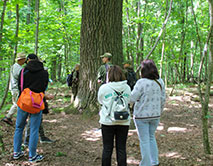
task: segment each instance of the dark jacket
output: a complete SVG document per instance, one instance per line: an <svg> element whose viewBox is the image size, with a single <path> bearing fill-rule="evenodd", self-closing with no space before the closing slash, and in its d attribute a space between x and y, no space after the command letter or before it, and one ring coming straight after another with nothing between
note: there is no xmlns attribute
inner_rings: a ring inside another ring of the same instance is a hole
<svg viewBox="0 0 213 166"><path fill-rule="evenodd" d="M39 61L35 60L30 60L32 61L29 61L24 69L24 80L23 89L28 88L32 91L37 93L44 92L45 92L46 89L48 84L48 73L45 69L44 71L43 63ZM21 73L20 71L18 84L19 90L21 93L20 77L21 79Z"/></svg>
<svg viewBox="0 0 213 166"><path fill-rule="evenodd" d="M124 73L126 77L127 81L127 83L130 87L132 91L133 89L133 88L136 82L137 82L136 73L135 73L133 68L132 67L128 67L124 69Z"/></svg>

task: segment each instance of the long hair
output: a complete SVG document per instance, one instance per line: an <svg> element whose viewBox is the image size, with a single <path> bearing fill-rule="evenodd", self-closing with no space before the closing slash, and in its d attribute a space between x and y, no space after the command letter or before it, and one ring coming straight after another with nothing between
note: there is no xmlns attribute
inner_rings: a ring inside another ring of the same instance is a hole
<svg viewBox="0 0 213 166"><path fill-rule="evenodd" d="M141 70L142 78L146 78L154 80L155 79L159 79L159 74L156 66L153 60L147 59L148 60L144 60L141 64Z"/></svg>
<svg viewBox="0 0 213 166"><path fill-rule="evenodd" d="M116 82L126 80L126 78L122 70L119 66L115 65L113 66L111 66L109 70L108 76L109 80L109 82Z"/></svg>

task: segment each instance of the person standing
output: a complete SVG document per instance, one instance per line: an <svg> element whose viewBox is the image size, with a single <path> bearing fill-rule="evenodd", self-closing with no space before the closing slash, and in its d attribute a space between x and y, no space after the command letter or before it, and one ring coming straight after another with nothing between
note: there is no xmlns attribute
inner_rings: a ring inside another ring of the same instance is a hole
<svg viewBox="0 0 213 166"><path fill-rule="evenodd" d="M108 79L109 77L109 83L101 85L98 92L98 101L102 106L99 114L100 118L99 122L101 125L102 137L103 145L102 162L102 166L111 166L111 158L113 150L114 144L114 139L115 137L116 147L116 153L118 166L125 166L127 165L126 150L126 144L127 138L130 122L130 115L127 120L115 121L111 118L111 108L113 104L114 101L115 103L115 98L117 98L117 93L121 94L126 106L127 106L126 110L128 110L129 115L130 113L128 108L128 104L130 100L131 91L129 85L128 87L127 82L122 70L119 66L112 66L109 70Z"/></svg>
<svg viewBox="0 0 213 166"><path fill-rule="evenodd" d="M45 94L44 98L43 99L45 105L45 109L43 110L42 111L42 116L40 125L39 129L40 143L53 143L54 141L47 137L45 134L43 126L43 116L44 114L48 114L49 112L49 110L47 100L53 99L54 97L55 96ZM24 144L23 142L22 146L24 147L28 147L29 143L30 133L30 120L28 120L25 130ZM30 62L30 60L36 60L37 58L37 56L35 56L31 55L27 57L26 63ZM44 67L44 71L45 69L48 73L48 68L46 67ZM43 64L47 62L46 61L42 61L40 60ZM49 77L49 82L52 83L52 80L51 82ZM47 87L46 92L48 88L49 87Z"/></svg>
<svg viewBox="0 0 213 166"><path fill-rule="evenodd" d="M74 69L72 73L73 74L72 78L73 76L72 81L72 83L71 88L72 86L72 91L71 102L75 101L76 95L77 97L79 82L79 73L80 65L78 64L76 64Z"/></svg>
<svg viewBox="0 0 213 166"><path fill-rule="evenodd" d="M31 114L22 110L22 109L18 107L16 123L15 131L14 136L14 142L13 146L14 148L13 159L17 159L21 158L24 154L24 153L21 149L23 132L28 116L30 119L30 128L29 149L29 161L31 162L35 162L40 161L44 158L43 157L42 155L38 155L36 151L37 147L38 140L39 134L39 129L41 121L42 115L42 109L39 113L33 114ZM45 69L44 71L43 63L39 61L37 56L34 54L29 54L27 58L28 63L24 69L23 76L23 89L28 88L32 91L38 93L42 92L44 93L47 88L48 84L48 73ZM21 92L21 86L20 82L21 78L21 74L20 73L18 84L20 94Z"/></svg>
<svg viewBox="0 0 213 166"><path fill-rule="evenodd" d="M2 120L4 122L10 125L13 125L12 118L12 116L16 113L17 109L17 105L16 103L19 95L18 84L18 78L19 74L22 69L22 67L24 64L26 59L26 55L23 53L19 53L17 54L16 63L11 67L10 74L10 86L9 86L12 96L12 102L13 104L10 109L8 113Z"/></svg>
<svg viewBox="0 0 213 166"><path fill-rule="evenodd" d="M126 77L127 81L127 83L130 87L132 91L133 89L133 88L137 80L135 71L134 70L132 66L131 67L131 62L132 61L128 60L123 63L124 73Z"/></svg>
<svg viewBox="0 0 213 166"><path fill-rule="evenodd" d="M111 53L105 53L99 57L103 58L102 59L103 65L100 66L98 70L97 79L98 83L100 84L104 84L108 82L108 79L107 81L108 77L107 76L109 68L111 67L109 66L113 66L112 65L111 61L112 55Z"/></svg>
<svg viewBox="0 0 213 166"><path fill-rule="evenodd" d="M134 121L137 131L140 142L140 147L142 159L139 166L159 166L158 148L155 136L155 132L160 121L160 117L164 107L166 97L165 90L164 82L159 76L157 68L153 60L144 60L141 65L141 72L142 78L137 81L131 94L131 102L135 103L134 108L133 117Z"/></svg>

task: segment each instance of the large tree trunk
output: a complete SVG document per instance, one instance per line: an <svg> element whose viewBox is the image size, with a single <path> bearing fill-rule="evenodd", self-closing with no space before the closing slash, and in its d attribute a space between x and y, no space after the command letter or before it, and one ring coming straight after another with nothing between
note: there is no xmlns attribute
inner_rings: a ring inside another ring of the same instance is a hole
<svg viewBox="0 0 213 166"><path fill-rule="evenodd" d="M98 109L97 100L97 91L98 89L96 77L98 68L100 67L101 63L100 55L106 52L112 53L112 63L115 64L121 65L123 60L122 47L122 10L123 0L92 0L94 1L83 0L82 11L81 37L80 40L80 66L81 64L80 73L80 82L78 95L75 103L78 103L78 107L81 109L85 109L88 111L94 111Z"/></svg>

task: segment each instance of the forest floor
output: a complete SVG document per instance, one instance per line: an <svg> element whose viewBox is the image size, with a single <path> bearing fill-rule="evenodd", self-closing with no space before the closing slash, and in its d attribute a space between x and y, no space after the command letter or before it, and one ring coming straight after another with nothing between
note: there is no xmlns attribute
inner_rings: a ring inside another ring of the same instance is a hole
<svg viewBox="0 0 213 166"><path fill-rule="evenodd" d="M44 115L43 126L45 130L46 136L56 141L51 144L44 144L38 143L38 153L43 154L45 158L42 162L34 164L34 165L47 166L101 166L102 142L98 115L89 118L81 115L82 114L73 114L68 111L60 111L69 104L70 99L69 92L66 87L60 89L55 99L49 101L50 111L49 115ZM161 118L161 122L156 133L159 150L159 159L162 166L213 166L213 158L204 154L202 140L201 110L199 102L194 101L197 97L195 88L192 87L187 90L181 90L175 91L173 96L168 96L164 112ZM0 165L9 166L18 166L33 165L27 162L28 158L28 153L26 148L25 150L25 156L17 161L12 160L14 126L10 126L2 122L0 122L6 152L0 155ZM127 158L128 166L137 166L141 158L138 137L133 123L130 128L127 144ZM213 122L210 118L209 133L210 142L213 142ZM112 166L116 166L116 159L115 150L113 150ZM211 97L209 106L213 114L213 97ZM49 93L55 94L55 90L50 88Z"/></svg>

